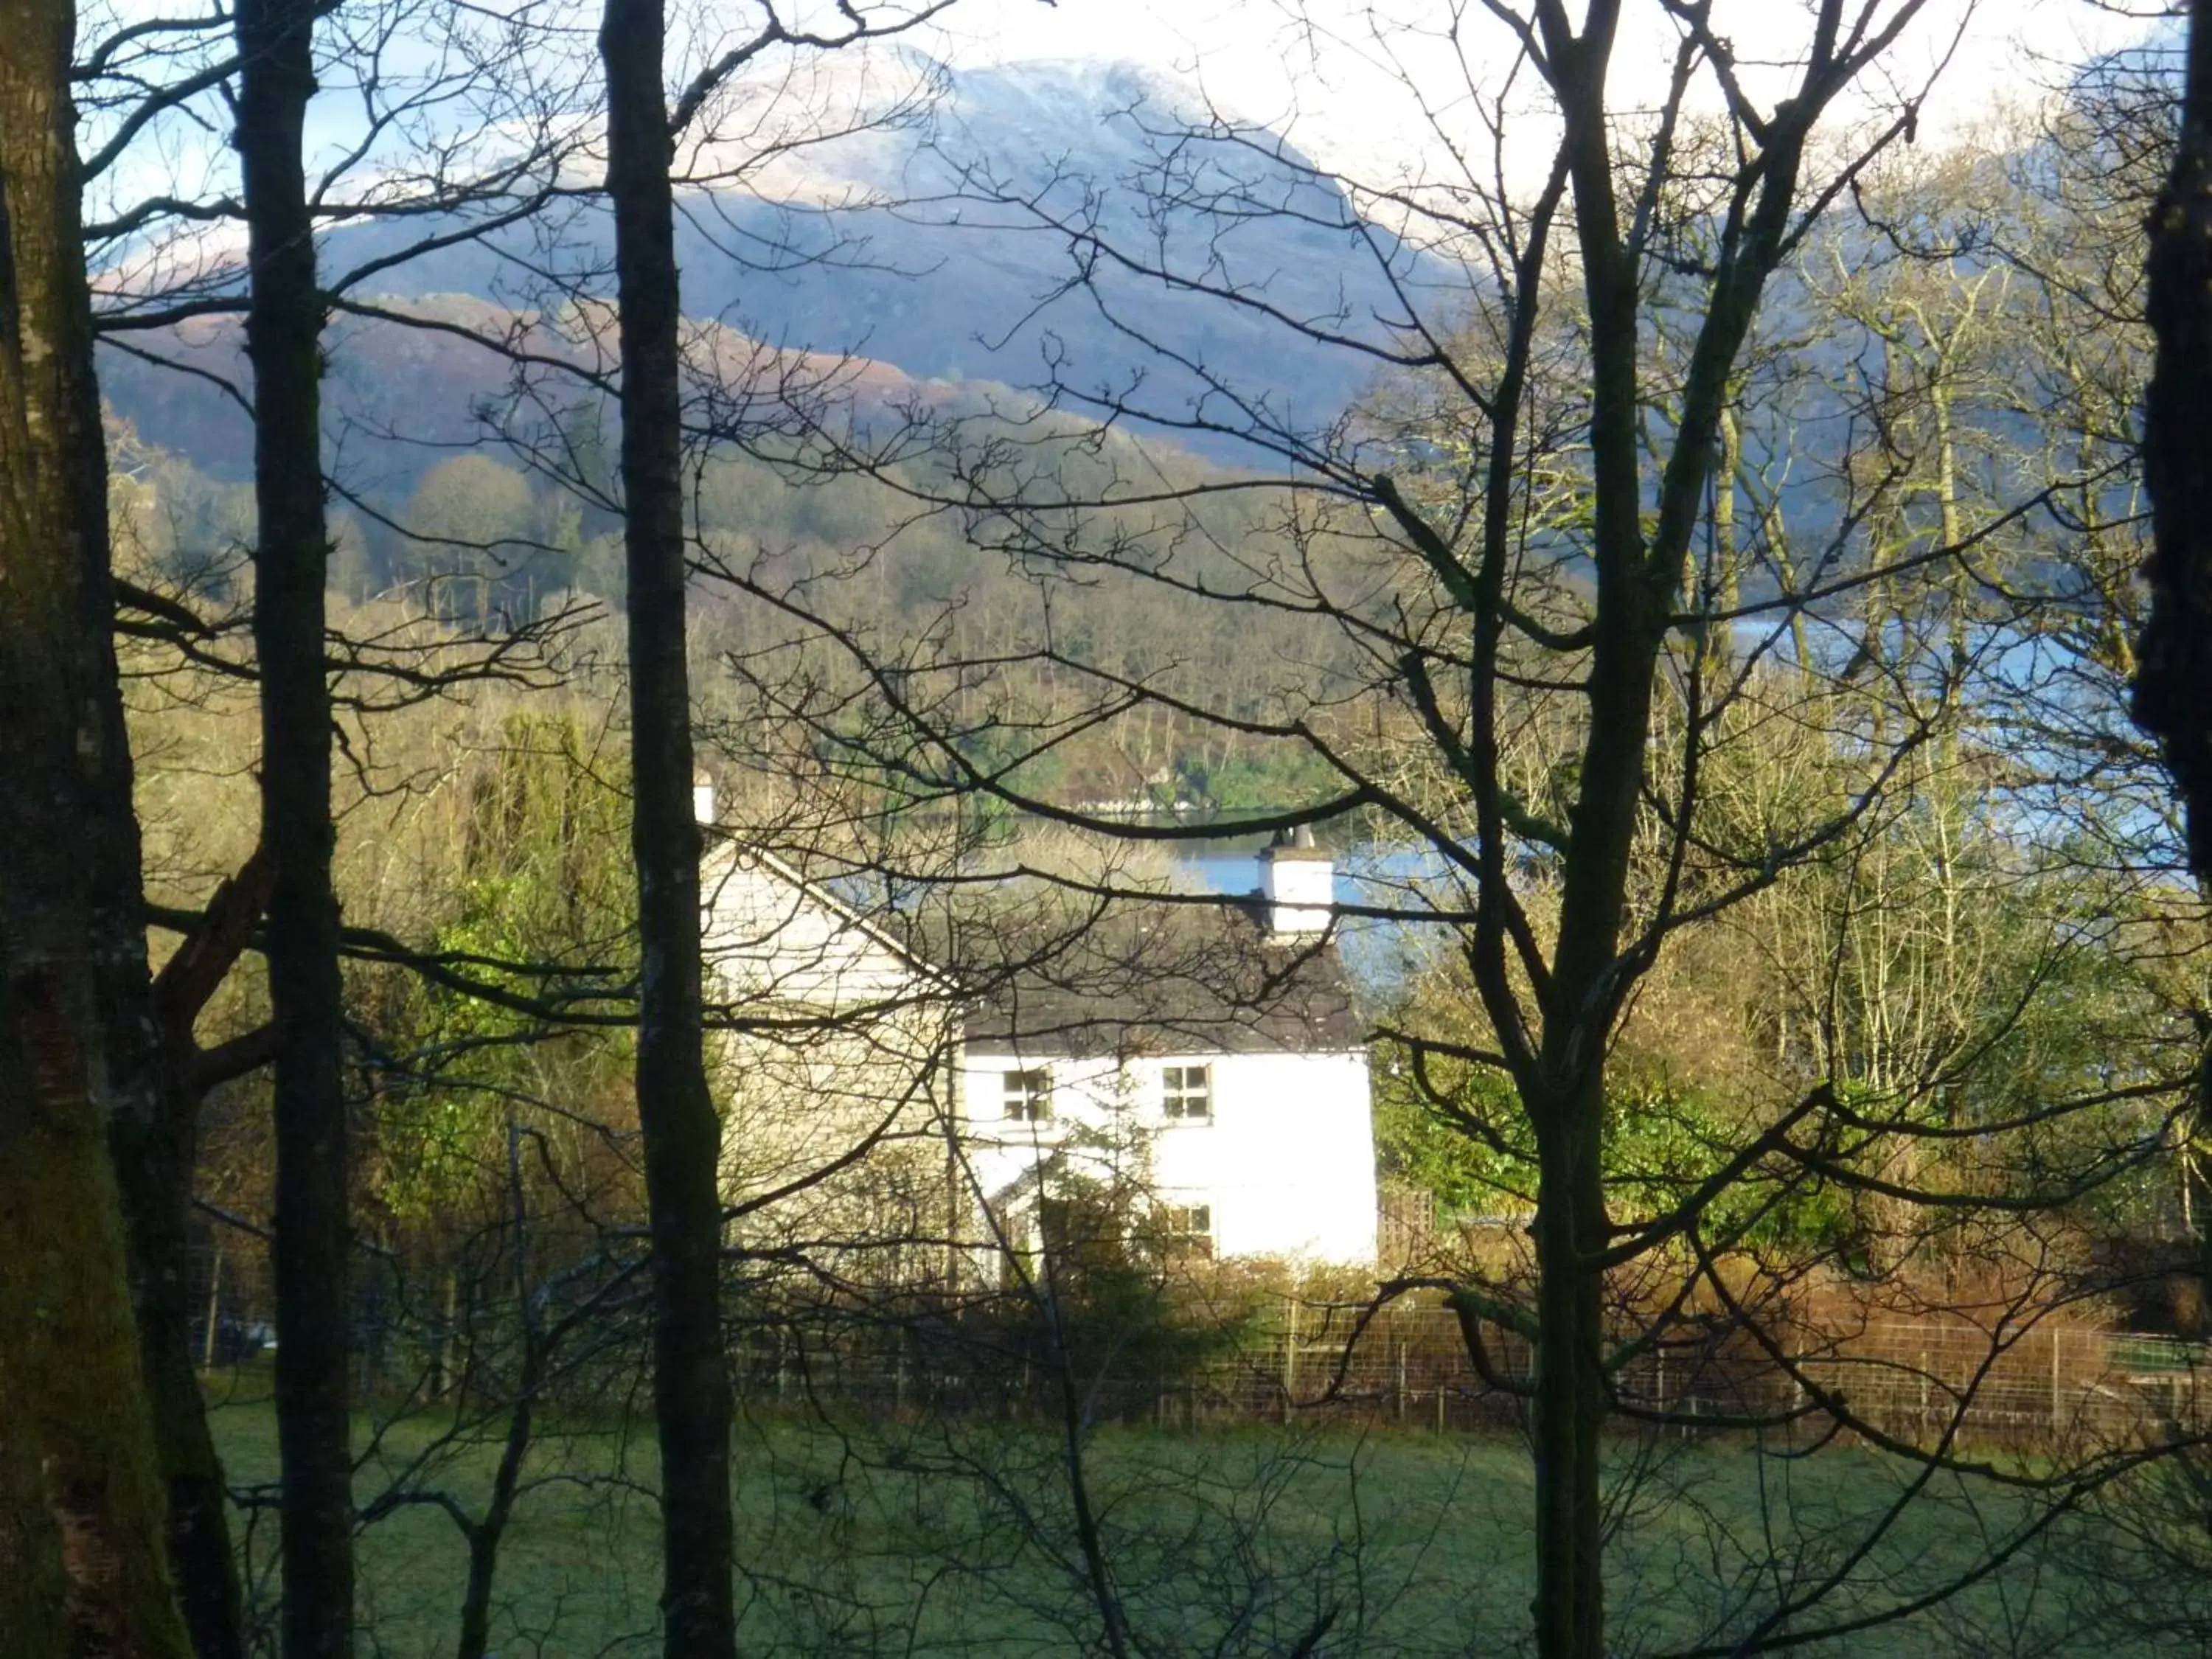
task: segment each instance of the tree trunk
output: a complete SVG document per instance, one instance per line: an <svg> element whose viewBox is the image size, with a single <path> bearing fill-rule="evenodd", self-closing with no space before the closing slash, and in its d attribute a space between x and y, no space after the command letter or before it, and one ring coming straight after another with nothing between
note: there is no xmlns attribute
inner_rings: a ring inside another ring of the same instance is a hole
<svg viewBox="0 0 2212 1659"><path fill-rule="evenodd" d="M97 850L110 884L131 902L96 911L95 924L112 942L103 1000L112 1054L129 1048L145 1086L132 1091L109 1121L109 1142L122 1196L142 1358L154 1419L157 1460L168 1494L168 1543L179 1596L198 1659L239 1659L244 1650L242 1597L229 1535L222 1468L214 1447L190 1338L194 1313L185 1275L198 1110L213 1079L192 1036L195 1018L244 953L266 902L268 860L259 852L210 898L204 920L175 950L150 988L151 1022L133 1012L147 1005L140 850L126 769L117 789L123 827L100 836ZM221 1269L219 1249L210 1282L203 1359L211 1364ZM227 1044L226 1073L254 1058ZM149 1062L139 1048L150 1034L155 1047Z"/></svg>
<svg viewBox="0 0 2212 1659"><path fill-rule="evenodd" d="M2184 814L2189 862L2202 890L2212 882L2212 24L2201 3L2191 10L2182 119L2172 167L2148 222L2146 309L2155 338L2154 369L2144 401L2143 475L2153 504L2153 546L2144 568L2152 602L2136 649L2132 711L2138 724L2158 740ZM2193 1103L2199 1134L2212 1116L2212 1044L2206 1044L2200 1056ZM2200 1279L2212 1286L2212 1226L2200 1222L2197 1236Z"/></svg>
<svg viewBox="0 0 2212 1659"><path fill-rule="evenodd" d="M621 338L621 467L624 495L634 780L633 849L637 871L641 972L636 1085L653 1251L655 1399L662 1471L665 1651L670 1659L726 1659L735 1652L729 1452L732 1400L720 1323L720 1127L704 1066L698 829L693 815L693 757L688 677L678 368L680 295L673 246L670 124L662 85L665 20L660 0L607 0L599 44L607 80L609 190L614 211Z"/></svg>
<svg viewBox="0 0 2212 1659"><path fill-rule="evenodd" d="M2152 603L2138 648L2133 709L2137 721L2159 740L2186 817L2190 860L2199 878L2212 878L2212 24L2201 5L2191 11L2183 119L2172 171L2149 222L2146 309L2156 338L2155 363L2145 406L2144 471L2153 502L2154 545L2146 567Z"/></svg>
<svg viewBox="0 0 2212 1659"><path fill-rule="evenodd" d="M461 1608L455 1659L484 1659L489 1649L491 1606L501 1546L516 1506L523 1468L532 1441L536 1396L544 1384L549 1352L532 1307L527 1210L521 1172L520 1139L517 1125L511 1118L507 1127L507 1158L517 1317L522 1345L522 1358L501 1454L484 1514L469 1531L469 1566Z"/></svg>
<svg viewBox="0 0 2212 1659"><path fill-rule="evenodd" d="M101 761L90 781L96 796L77 836L94 874L89 917L97 1001L109 1084L107 1137L122 1209L130 1282L160 1479L167 1491L167 1547L176 1591L198 1659L239 1659L243 1651L242 1603L229 1534L222 1468L214 1446L191 1352L187 1218L192 1172L196 1094L189 1078L190 1019L181 1053L166 1036L147 955L142 848L134 796L135 770L110 629L103 627L95 641ZM106 594L112 585L104 555L99 570L87 573Z"/></svg>
<svg viewBox="0 0 2212 1659"><path fill-rule="evenodd" d="M0 0L0 1652L179 1659L190 1650L168 1585L152 1437L131 1322L120 1212L102 1121L138 1078L127 1052L111 1056L102 1014L104 981L94 912L127 905L129 896L97 890L110 872L84 856L86 831L113 837L118 768L128 813L128 768L111 639L105 456L92 363L91 313L82 270L70 80L73 9L55 0ZM149 1023L140 943L138 1021Z"/></svg>
<svg viewBox="0 0 2212 1659"><path fill-rule="evenodd" d="M1536 1513L1537 1588L1534 1606L1538 1653L1545 1659L1603 1659L1604 1610L1600 1453L1607 1404L1603 1370L1602 1274L1593 1266L1606 1242L1601 1162L1603 1080L1595 1071L1585 1083L1556 1102L1534 1102L1542 1177L1534 1229L1539 1272L1533 1435Z"/></svg>
<svg viewBox="0 0 2212 1659"><path fill-rule="evenodd" d="M110 630L97 639L103 735L94 803L78 836L94 876L90 921L97 1000L112 1098L106 1128L124 1220L129 1276L159 1477L166 1489L167 1552L177 1594L198 1659L240 1659L243 1652L242 1604L227 1517L225 1484L192 1358L188 1218L198 1097L189 1071L193 1050L179 1051L165 1038L147 955L141 838L136 817L133 764Z"/></svg>
<svg viewBox="0 0 2212 1659"><path fill-rule="evenodd" d="M214 1445L191 1350L191 1327L194 1312L184 1270L189 1255L187 1214L193 1166L191 1123L198 1102L187 1097L185 1080L164 1066L161 1096L149 1118L120 1110L109 1125L109 1143L123 1199L141 1360L152 1416L157 1467L167 1488L167 1547L178 1595L198 1659L240 1659L244 1651L241 1595L228 1528L223 1469Z"/></svg>
<svg viewBox="0 0 2212 1659"><path fill-rule="evenodd" d="M235 19L240 59L236 135L249 234L251 284L246 338L254 380L257 532L254 634L261 677L263 838L274 860L265 941L274 1026L276 1402L283 1483L279 1521L284 1583L281 1635L284 1659L346 1659L351 1651L353 1579L349 1401L348 1148L342 1073L338 916L331 876L334 832L330 812L332 713L325 655L327 538L319 447L319 349L324 318L302 163L302 125L314 83L311 54L314 0L240 0Z"/></svg>

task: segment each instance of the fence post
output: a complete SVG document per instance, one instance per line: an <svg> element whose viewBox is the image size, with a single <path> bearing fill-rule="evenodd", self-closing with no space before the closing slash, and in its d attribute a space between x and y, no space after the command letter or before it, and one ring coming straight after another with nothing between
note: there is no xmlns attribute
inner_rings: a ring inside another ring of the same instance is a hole
<svg viewBox="0 0 2212 1659"><path fill-rule="evenodd" d="M2055 1436L2060 1431L2062 1376L2060 1328L2054 1322L2051 1331L2051 1399L2050 1405L2051 1433Z"/></svg>
<svg viewBox="0 0 2212 1659"><path fill-rule="evenodd" d="M1298 1321L1297 1304L1294 1298L1286 1297L1285 1300L1285 1317L1283 1370L1283 1419L1285 1424L1291 1423L1297 1378L1297 1346L1298 1336Z"/></svg>
<svg viewBox="0 0 2212 1659"><path fill-rule="evenodd" d="M1395 1370L1396 1375L1396 1417L1401 1425L1406 1421L1407 1374L1407 1346L1402 1334L1394 1339L1396 1349Z"/></svg>
<svg viewBox="0 0 2212 1659"><path fill-rule="evenodd" d="M214 1248L203 1346L203 1369L211 1370L215 1364L220 1311L220 1296L223 1257L222 1246L219 1237Z"/></svg>

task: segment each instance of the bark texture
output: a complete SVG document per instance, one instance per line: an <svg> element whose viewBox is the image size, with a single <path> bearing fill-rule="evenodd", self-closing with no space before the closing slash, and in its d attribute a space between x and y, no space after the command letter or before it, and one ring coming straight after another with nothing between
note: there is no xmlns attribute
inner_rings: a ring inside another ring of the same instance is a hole
<svg viewBox="0 0 2212 1659"><path fill-rule="evenodd" d="M2133 710L2139 724L2158 739L2185 814L2190 862L2199 878L2212 878L2212 26L2201 5L2191 12L2183 118L2172 170L2149 221L2146 301L2156 344L2154 374L2145 399L2144 476L2153 501L2154 544L2146 568L2152 603L2138 649Z"/></svg>
<svg viewBox="0 0 2212 1659"><path fill-rule="evenodd" d="M102 994L111 1053L157 1044L141 1063L142 1086L133 1089L110 1120L109 1140L123 1201L140 1350L152 1413L158 1467L167 1492L167 1542L178 1595L198 1659L240 1659L245 1651L242 1597L229 1531L222 1466L214 1446L192 1347L193 1297L185 1273L199 1108L207 1087L261 1058L263 1032L226 1046L227 1064L201 1052L192 1036L195 1018L245 950L265 902L269 860L259 853L211 898L204 922L180 944L151 987L152 1020L141 1012L148 1005L137 825L131 814L126 831L102 837L101 858L135 901L129 914L98 917L101 933L114 939Z"/></svg>
<svg viewBox="0 0 2212 1659"><path fill-rule="evenodd" d="M228 1518L223 1468L212 1438L192 1352L191 1289L182 1270L189 1255L188 1211L191 1169L190 1135L179 1136L196 1103L178 1102L165 1083L155 1120L141 1124L118 1117L110 1125L110 1141L124 1201L140 1353L151 1415L158 1474L166 1489L167 1548L196 1659L239 1659L244 1652L241 1599Z"/></svg>
<svg viewBox="0 0 2212 1659"><path fill-rule="evenodd" d="M634 781L633 848L638 878L641 978L636 1083L653 1250L655 1399L661 1465L664 1531L664 1650L671 1659L726 1659L735 1651L729 1451L732 1401L720 1321L720 1127L704 1066L699 834L692 810L694 769L688 675L679 386L680 287L674 252L671 127L662 84L665 23L661 0L607 0L599 40L607 86L610 197L614 209L621 339L621 469L624 499Z"/></svg>
<svg viewBox="0 0 2212 1659"><path fill-rule="evenodd" d="M320 337L325 320L302 162L302 125L313 91L313 0L240 0L235 24L240 58L237 133L252 264L246 342L254 375L256 536L254 635L261 675L263 840L272 859L265 936L274 1042L276 1397L283 1484L279 1522L284 1584L280 1638L284 1659L349 1659L352 1641L353 1569L349 1408L348 1139L341 1059L342 1010L331 810L331 704L325 654L327 537L319 443Z"/></svg>
<svg viewBox="0 0 2212 1659"><path fill-rule="evenodd" d="M106 1012L149 1031L143 939L121 948L94 916L129 909L137 886L134 861L126 892L100 889L114 873L96 848L136 840L109 819L130 813L129 769L111 640L105 453L92 362L91 311L82 271L70 79L74 15L66 0L0 0L0 1653L180 1659L190 1650L170 1593L162 1541L163 1510L131 1319L119 1204L106 1146L106 1121L134 1091L148 1087L143 1045L111 1048ZM136 1016L104 1000L136 962Z"/></svg>

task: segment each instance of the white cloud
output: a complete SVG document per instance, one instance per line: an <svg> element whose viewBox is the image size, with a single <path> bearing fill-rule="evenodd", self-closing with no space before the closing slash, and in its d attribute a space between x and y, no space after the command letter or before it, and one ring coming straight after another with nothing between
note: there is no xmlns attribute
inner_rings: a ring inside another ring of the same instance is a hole
<svg viewBox="0 0 2212 1659"><path fill-rule="evenodd" d="M1437 134L1406 91L1408 78L1449 130L1474 133L1465 105L1469 82L1494 94L1514 56L1510 33L1480 7L1393 0L966 0L924 43L955 65L1003 64L1034 58L1120 58L1173 70L1198 81L1221 106L1244 118L1282 129L1326 163L1368 175L1403 167L1416 156L1435 167L1443 153ZM2073 0L1933 0L1865 88L1862 101L1916 94L1948 52L1952 61L1921 117L1924 137L1940 143L1968 129L2000 98L2017 99L2057 82L2069 65L2141 38L2148 25ZM1731 41L1748 78L1762 63L1787 61L1808 37L1812 0L1716 0L1715 30ZM1674 27L1654 0L1630 0L1614 58L1613 104L1623 110L1657 100L1671 58ZM1451 13L1461 15L1458 34L1443 33ZM1897 0L1878 0L1884 16Z"/></svg>

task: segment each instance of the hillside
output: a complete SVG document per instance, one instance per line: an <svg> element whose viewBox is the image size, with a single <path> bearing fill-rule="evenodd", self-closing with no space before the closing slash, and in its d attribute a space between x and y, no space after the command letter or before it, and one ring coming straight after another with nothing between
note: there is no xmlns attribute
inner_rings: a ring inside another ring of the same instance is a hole
<svg viewBox="0 0 2212 1659"><path fill-rule="evenodd" d="M1367 389L1371 360L1304 339L1268 310L1381 345L1401 311L1374 250L1426 283L1442 278L1378 228L1361 223L1345 195L1278 137L1255 128L1186 142L1184 124L1204 130L1195 89L1125 64L1047 63L953 73L926 116L777 155L773 167L684 194L678 233L688 312L785 348L868 356L920 380L986 380L1034 387L1049 378L1080 393L1140 386L1145 407L1179 421L1199 406L1206 378L1264 393L1280 418L1325 426ZM598 205L578 205L561 226L552 258L543 228L520 227L377 272L364 291L402 300L465 294L524 310L549 302L544 267L580 273L582 292L608 293L609 222ZM1091 227L1190 283L1231 283L1256 303L1240 307L1104 261L1091 289L1067 291L1073 239L1045 219ZM335 275L441 230L441 221L414 219L337 231L327 239L325 265ZM1238 445L1200 440L1219 459L1236 459Z"/></svg>
<svg viewBox="0 0 2212 1659"><path fill-rule="evenodd" d="M481 443L495 428L526 426L529 409L596 407L599 396L587 377L597 359L614 349L608 326L594 340L570 324L550 328L544 313L447 292L380 301L390 318L338 317L329 330L324 397L326 433L338 475L349 488L380 499L396 498L453 451ZM250 477L253 438L244 404L222 388L247 385L241 318L235 313L198 317L157 334L131 336L131 351L104 349L100 363L102 393L112 410L147 441L182 457L212 479L234 481ZM735 331L701 325L695 337L720 359L762 382L829 386L857 421L890 420L913 407L948 416L1031 404L1006 386L921 380L890 363L864 358L834 360L806 353L767 353ZM530 397L517 400L525 373L495 346L526 350L544 362L526 372ZM149 362L144 353L156 354L184 372Z"/></svg>

